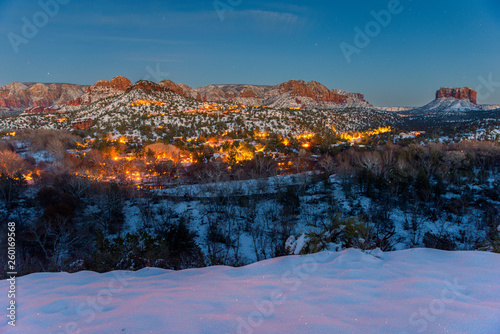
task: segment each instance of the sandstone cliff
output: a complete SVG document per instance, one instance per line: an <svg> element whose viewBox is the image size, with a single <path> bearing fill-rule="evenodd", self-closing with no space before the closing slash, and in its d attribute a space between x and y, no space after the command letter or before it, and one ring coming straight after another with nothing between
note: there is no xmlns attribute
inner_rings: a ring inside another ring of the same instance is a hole
<svg viewBox="0 0 500 334"><path fill-rule="evenodd" d="M458 99L466 99L473 103L473 104L477 104L477 92L474 90L468 87L463 87L461 88L442 88L436 92L436 99L443 98L447 98L452 97Z"/></svg>

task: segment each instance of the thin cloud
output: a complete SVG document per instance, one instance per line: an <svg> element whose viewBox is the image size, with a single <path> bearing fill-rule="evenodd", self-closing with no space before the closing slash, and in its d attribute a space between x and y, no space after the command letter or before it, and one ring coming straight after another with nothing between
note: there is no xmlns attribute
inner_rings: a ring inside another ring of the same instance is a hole
<svg viewBox="0 0 500 334"><path fill-rule="evenodd" d="M143 38L120 37L118 36L103 36L101 37L97 37L97 39L107 40L112 41L120 41L132 43L153 43L158 44L177 45L184 44L193 44L193 42L183 41L165 40L161 39Z"/></svg>
<svg viewBox="0 0 500 334"><path fill-rule="evenodd" d="M126 58L126 60L140 61L151 62L170 63L180 63L184 61L182 60L171 59L165 58L154 58L138 57L134 57L132 58Z"/></svg>
<svg viewBox="0 0 500 334"><path fill-rule="evenodd" d="M237 16L251 18L255 20L264 21L270 23L279 23L294 24L298 23L299 19L298 15L290 13L285 12L281 12L260 10L244 10L235 12L236 17Z"/></svg>

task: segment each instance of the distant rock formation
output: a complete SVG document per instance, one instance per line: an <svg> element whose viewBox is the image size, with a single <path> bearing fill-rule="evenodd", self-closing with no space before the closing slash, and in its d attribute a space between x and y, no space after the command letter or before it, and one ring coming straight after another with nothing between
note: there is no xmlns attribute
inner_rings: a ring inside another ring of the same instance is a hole
<svg viewBox="0 0 500 334"><path fill-rule="evenodd" d="M236 89L237 85L208 85L193 90L190 94L193 97L205 101L228 102L235 102L238 95L241 90L237 88ZM253 88L247 87L249 89Z"/></svg>
<svg viewBox="0 0 500 334"><path fill-rule="evenodd" d="M412 115L417 114L431 114L437 112L441 113L446 112L453 114L474 111L479 111L483 110L482 106L477 105L477 92L472 89L467 87L461 88L442 88L436 92L436 98L428 104L422 107L412 109L407 113Z"/></svg>
<svg viewBox="0 0 500 334"><path fill-rule="evenodd" d="M158 83L142 80L132 85L130 80L122 76L118 76L110 80L101 80L90 86L62 84L22 83L16 82L0 87L0 111L10 111L35 113L42 112L51 112L57 110L63 112L73 110L105 98L122 94L133 89L159 90L168 89L182 96L205 101L239 103L249 105L283 108L305 107L310 108L370 107L373 107L364 100L364 94L350 93L336 89L331 90L316 81L309 82L292 80L276 85L249 85L243 84L209 85L194 89L184 84L177 84L170 80L164 80Z"/></svg>
<svg viewBox="0 0 500 334"><path fill-rule="evenodd" d="M413 109L415 108L409 107L376 107L375 109L383 111L394 112L405 112Z"/></svg>
<svg viewBox="0 0 500 334"><path fill-rule="evenodd" d="M474 90L468 87L463 87L461 88L442 88L436 92L436 99L453 97L460 100L465 99L469 100L472 104L477 104L477 92Z"/></svg>
<svg viewBox="0 0 500 334"><path fill-rule="evenodd" d="M84 93L87 86L61 83L52 83L48 84L40 83L26 83L15 82L0 87L0 107L10 110L20 112L26 109L39 108L43 113L44 109L54 105L63 105L79 97Z"/></svg>
<svg viewBox="0 0 500 334"><path fill-rule="evenodd" d="M336 108L344 106L347 107L372 107L369 103L364 100L364 95L357 93L350 93L336 89L330 90L326 87L318 82L312 81L308 83L304 81L291 80L275 86L271 85L225 84L208 85L194 89L186 85L177 84L169 80L163 80L159 84L181 95L204 101L240 103L250 105L265 106L282 108L303 107Z"/></svg>
<svg viewBox="0 0 500 334"><path fill-rule="evenodd" d="M278 85L247 85L241 84L213 85L209 85L194 89L190 89L187 85L182 87L184 96L189 96L193 98L205 101L226 102L232 102L250 105L264 106L280 108L305 107L316 108L361 107L372 107L369 103L364 100L364 95L357 93L350 93L336 89L330 90L326 87L318 82L312 81L308 83L304 81L291 80ZM177 92L180 92L180 86L169 82L168 87Z"/></svg>
<svg viewBox="0 0 500 334"><path fill-rule="evenodd" d="M481 108L486 111L496 110L500 110L500 105L481 105Z"/></svg>
<svg viewBox="0 0 500 334"><path fill-rule="evenodd" d="M364 94L354 93L350 93L336 89L330 90L326 87L318 82L312 81L308 83L304 81L291 80L276 86L266 93L264 104L271 107L284 108L290 107L327 108L350 107L372 107L364 98Z"/></svg>

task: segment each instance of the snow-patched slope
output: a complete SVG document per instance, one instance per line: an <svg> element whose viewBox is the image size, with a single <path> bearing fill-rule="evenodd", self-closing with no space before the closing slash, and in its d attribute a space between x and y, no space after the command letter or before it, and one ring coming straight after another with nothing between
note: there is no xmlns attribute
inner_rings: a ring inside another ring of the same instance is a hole
<svg viewBox="0 0 500 334"><path fill-rule="evenodd" d="M334 109L357 108L373 109L375 107L363 100L358 98L356 94L340 94L347 96L347 101L345 104L341 104L333 102L318 101L310 97L293 95L290 91L285 93L275 94L271 94L266 98L264 99L262 104L268 107L275 108L293 108L305 106L306 109L312 109L316 108L325 109Z"/></svg>
<svg viewBox="0 0 500 334"><path fill-rule="evenodd" d="M105 274L82 272L74 274L58 273L34 274L18 279L18 319L15 327L7 326L5 318L0 325L1 333L90 333L340 333L498 333L500 328L500 255L480 252L446 252L427 249L417 249L387 253L375 252L370 255L352 249L339 253L325 252L309 256L291 256L269 260L239 268L214 267L176 272L151 268L133 272L113 272ZM0 291L7 291L7 281L1 281ZM2 293L2 304L7 306L7 294Z"/></svg>
<svg viewBox="0 0 500 334"><path fill-rule="evenodd" d="M411 111L424 112L436 112L434 111L458 112L477 111L481 110L481 107L465 99L458 99L451 97L447 98L439 98L422 107L413 110Z"/></svg>

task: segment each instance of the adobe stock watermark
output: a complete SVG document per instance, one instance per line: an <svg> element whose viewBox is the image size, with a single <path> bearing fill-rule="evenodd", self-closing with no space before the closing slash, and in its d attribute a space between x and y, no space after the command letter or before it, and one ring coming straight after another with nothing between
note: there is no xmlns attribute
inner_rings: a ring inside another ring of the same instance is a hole
<svg viewBox="0 0 500 334"><path fill-rule="evenodd" d="M95 320L97 312L102 312L105 306L110 305L114 299L114 295L121 293L128 285L124 278L123 273L114 271L116 272L111 273L115 276L108 281L107 287L100 289L95 296L87 297L85 301L79 304L75 311L77 315L85 319L85 324L90 324ZM74 322L65 323L64 329L55 333L60 334L79 334L87 332L80 329L78 323Z"/></svg>
<svg viewBox="0 0 500 334"><path fill-rule="evenodd" d="M142 79L142 80L146 80L155 82L159 82L167 78L170 74L169 72L163 72L160 67L160 63L158 62L155 67L154 69L149 65L145 68L148 74L145 75Z"/></svg>
<svg viewBox="0 0 500 334"><path fill-rule="evenodd" d="M457 277L455 278L453 283L446 281L444 282L445 286L441 291L440 298L432 300L426 308L419 308L419 310L411 314L408 319L410 325L413 326L417 333L423 333L427 331L430 324L436 321L440 315L442 315L445 311L447 306L453 303L458 296L463 296L467 289L466 286L459 285ZM407 332L403 332L402 334L410 334Z"/></svg>
<svg viewBox="0 0 500 334"><path fill-rule="evenodd" d="M15 53L19 53L19 46L22 44L28 44L30 40L37 36L39 30L47 25L50 19L55 17L60 12L60 5L67 5L72 0L40 0L38 3L41 9L33 14L34 15L30 19L24 16L21 19L23 24L20 31L21 34L13 32L8 32L7 37Z"/></svg>
<svg viewBox="0 0 500 334"><path fill-rule="evenodd" d="M500 86L500 82L497 82L493 81L493 75L491 72L486 79L484 76L480 76L479 75L478 80L480 83L475 89L477 93L478 100L483 100L483 101L491 97L491 96Z"/></svg>
<svg viewBox="0 0 500 334"><path fill-rule="evenodd" d="M389 0L387 8L379 11L372 10L370 13L374 20L368 22L363 29L357 26L354 27L355 36L354 34L353 45L343 41L339 46L347 63L351 64L353 55L359 55L363 49L367 48L371 43L373 39L380 35L383 29L388 27L392 21L393 16L401 14L404 10L404 8L399 0Z"/></svg>
<svg viewBox="0 0 500 334"><path fill-rule="evenodd" d="M244 1L242 0L214 0L213 5L215 10L218 15L221 22L225 21L225 13L228 11L234 11L237 6L242 5L240 4Z"/></svg>
<svg viewBox="0 0 500 334"><path fill-rule="evenodd" d="M16 222L8 222L7 245L8 247L7 252L7 256L8 260L7 267L7 274L9 277L7 281L9 283L9 287L7 295L9 299L9 306L7 310L8 325L15 327L16 325L16 283L17 285L16 278L17 273L16 268Z"/></svg>
<svg viewBox="0 0 500 334"><path fill-rule="evenodd" d="M284 289L277 288L273 290L267 300L259 301L254 301L255 310L249 313L246 319L240 316L236 319L238 323L237 332L239 334L251 334L263 325L266 318L270 318L275 312L277 305L281 305L286 302L287 298L285 294L287 292L292 293L298 290L301 285L315 272L318 270L319 263L323 260L327 259L330 255L326 252L321 252L313 255L305 257L303 262L292 269L287 271L281 276L281 281L288 287Z"/></svg>

